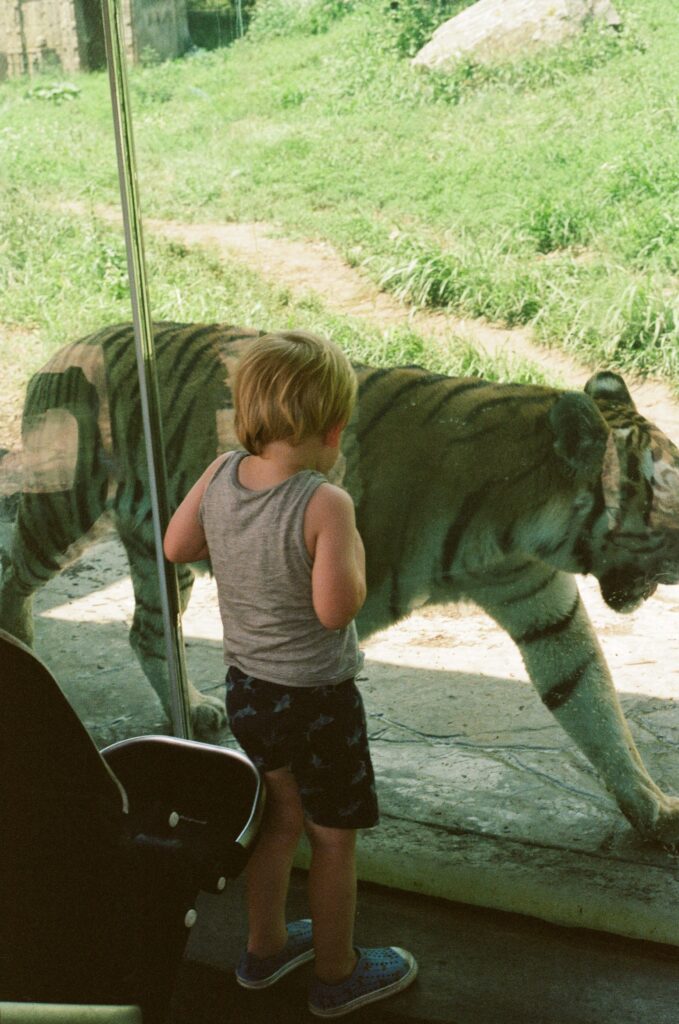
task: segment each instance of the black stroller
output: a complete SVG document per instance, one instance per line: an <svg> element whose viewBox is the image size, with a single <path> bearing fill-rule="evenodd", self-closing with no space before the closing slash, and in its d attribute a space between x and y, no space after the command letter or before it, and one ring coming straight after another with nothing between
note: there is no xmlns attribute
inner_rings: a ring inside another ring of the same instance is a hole
<svg viewBox="0 0 679 1024"><path fill-rule="evenodd" d="M138 1006L145 1024L159 1024L166 1019L175 978L195 915L194 905L198 891L218 892L243 869L255 839L263 807L263 789L256 768L241 754L215 746L161 736L123 740L99 753L46 666L25 646L0 630L0 1002Z"/></svg>

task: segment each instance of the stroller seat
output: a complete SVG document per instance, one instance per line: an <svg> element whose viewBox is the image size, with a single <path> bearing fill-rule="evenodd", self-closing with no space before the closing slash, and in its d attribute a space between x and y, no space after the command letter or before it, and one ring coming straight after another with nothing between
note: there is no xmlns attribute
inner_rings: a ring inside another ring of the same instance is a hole
<svg viewBox="0 0 679 1024"><path fill-rule="evenodd" d="M263 808L264 790L257 770L243 754L207 744L161 736L126 739L99 752L45 664L25 645L0 629L0 832L2 875L0 882L0 1000L19 1002L130 1005L140 1007L144 1024L164 1021L190 927L196 919L194 904L199 890L218 892L242 870L253 848Z"/></svg>

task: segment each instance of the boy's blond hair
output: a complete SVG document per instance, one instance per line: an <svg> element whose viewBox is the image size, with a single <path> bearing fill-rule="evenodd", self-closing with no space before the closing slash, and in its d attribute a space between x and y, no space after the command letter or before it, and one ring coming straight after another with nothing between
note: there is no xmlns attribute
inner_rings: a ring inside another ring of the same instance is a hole
<svg viewBox="0 0 679 1024"><path fill-rule="evenodd" d="M258 455L272 441L283 440L295 446L311 436L324 436L328 430L349 420L356 399L357 383L354 371L345 354L332 342L322 337L300 331L267 334L256 340L248 347L237 368L234 388L235 428L239 441L250 454Z"/></svg>

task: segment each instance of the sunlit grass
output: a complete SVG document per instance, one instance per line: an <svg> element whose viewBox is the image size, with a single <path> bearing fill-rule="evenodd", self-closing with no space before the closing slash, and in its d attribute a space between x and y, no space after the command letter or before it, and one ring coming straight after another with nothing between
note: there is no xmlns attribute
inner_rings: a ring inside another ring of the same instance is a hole
<svg viewBox="0 0 679 1024"><path fill-rule="evenodd" d="M661 0L620 0L625 27L618 34L592 30L562 49L487 68L468 63L444 78L416 72L404 57L403 31L421 30L407 23L405 1L396 26L382 0L355 0L338 21L331 5L313 1L311 15L326 19L317 30L251 42L153 67L134 69L130 75L143 212L150 215L187 220L264 220L279 225L282 234L328 239L352 263L407 302L534 328L547 345L564 345L586 361L678 377L677 289L679 270L679 27ZM93 220L76 231L68 218L31 219L31 203L75 199L118 203L116 168L106 75L74 76L72 89L52 80L0 85L0 188L4 196L0 270L0 320L39 327L62 341L87 326L129 316L122 239ZM304 309L260 296L261 283L234 281L232 267L222 269L148 239L154 311L178 319L223 319L216 307L230 309L237 321L304 316Z"/></svg>

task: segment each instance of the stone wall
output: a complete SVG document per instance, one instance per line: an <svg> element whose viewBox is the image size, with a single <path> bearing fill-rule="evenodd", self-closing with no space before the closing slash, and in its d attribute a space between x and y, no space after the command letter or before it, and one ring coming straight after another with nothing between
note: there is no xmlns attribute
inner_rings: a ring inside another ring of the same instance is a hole
<svg viewBox="0 0 679 1024"><path fill-rule="evenodd" d="M68 73L105 67L105 57L100 0L0 0L0 80L56 67ZM137 62L148 54L162 60L178 56L190 46L185 0L120 0L127 60Z"/></svg>
<svg viewBox="0 0 679 1024"><path fill-rule="evenodd" d="M81 65L75 19L74 0L61 0L55 4L41 0L6 0L0 7L0 77L12 77L22 74L31 74L43 66L60 66L68 71L77 70Z"/></svg>
<svg viewBox="0 0 679 1024"><path fill-rule="evenodd" d="M138 61L143 57L146 51L152 51L155 56L161 60L170 59L179 55L187 50L192 43L189 35L185 0L130 0L131 16L133 60Z"/></svg>
<svg viewBox="0 0 679 1024"><path fill-rule="evenodd" d="M0 4L0 81L23 73L24 68L20 28L18 18L18 6L10 0L10 2Z"/></svg>

